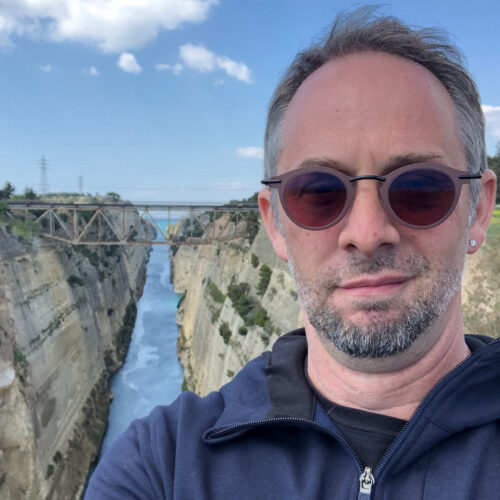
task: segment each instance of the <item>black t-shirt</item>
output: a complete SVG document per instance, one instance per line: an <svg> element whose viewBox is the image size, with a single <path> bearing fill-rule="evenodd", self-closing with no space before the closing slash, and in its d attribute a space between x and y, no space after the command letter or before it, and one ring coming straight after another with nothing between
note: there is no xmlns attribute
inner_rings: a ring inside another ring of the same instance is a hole
<svg viewBox="0 0 500 500"><path fill-rule="evenodd" d="M369 467L374 468L407 422L406 420L343 406L329 400L316 390L309 378L307 371L307 356L304 367L306 378L316 397L329 417L334 423L360 460L363 467Z"/></svg>
<svg viewBox="0 0 500 500"><path fill-rule="evenodd" d="M363 467L367 466L374 469L394 440L401 431L407 422L406 420L343 406L330 401L317 391L309 379L307 371L307 355L304 366L306 378L316 397L330 418L342 434L362 463ZM480 336L473 337L466 335L466 342L472 353L483 346L485 341L492 341L488 337Z"/></svg>
<svg viewBox="0 0 500 500"><path fill-rule="evenodd" d="M406 420L343 406L330 401L322 396L313 388L317 398L322 405L328 415L342 434L362 463L363 467L369 467L374 468L407 422Z"/></svg>

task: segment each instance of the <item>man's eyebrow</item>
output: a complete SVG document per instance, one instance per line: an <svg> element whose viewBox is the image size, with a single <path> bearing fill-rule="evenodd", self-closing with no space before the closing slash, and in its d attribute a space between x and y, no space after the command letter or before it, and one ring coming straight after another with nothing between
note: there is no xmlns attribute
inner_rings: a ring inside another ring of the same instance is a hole
<svg viewBox="0 0 500 500"><path fill-rule="evenodd" d="M431 152L426 152L422 153L411 153L400 155L395 156L391 158L384 168L382 174L386 174L396 169L406 165L411 165L411 164L427 162L431 160L436 159L443 158L442 154Z"/></svg>
<svg viewBox="0 0 500 500"><path fill-rule="evenodd" d="M327 158L321 157L315 158L309 158L299 164L297 168L301 168L313 166L313 167L318 166L332 168L345 173L349 175L347 171L349 169L342 162Z"/></svg>
<svg viewBox="0 0 500 500"><path fill-rule="evenodd" d="M381 174L384 175L402 166L425 162L435 159L443 158L443 155L435 152L425 152L421 153L408 153L391 157L384 167ZM319 157L315 158L309 158L299 164L297 168L301 168L313 166L318 166L332 168L342 172L348 175L353 175L347 165L339 161L323 157Z"/></svg>

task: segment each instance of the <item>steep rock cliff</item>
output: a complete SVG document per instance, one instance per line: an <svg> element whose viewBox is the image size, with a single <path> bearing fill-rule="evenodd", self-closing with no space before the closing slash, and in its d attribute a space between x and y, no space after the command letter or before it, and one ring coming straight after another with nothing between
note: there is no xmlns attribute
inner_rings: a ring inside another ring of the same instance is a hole
<svg viewBox="0 0 500 500"><path fill-rule="evenodd" d="M178 345L179 358L184 368L185 387L200 394L205 394L226 382L248 361L270 347L279 335L301 325L301 312L297 295L286 265L276 257L265 233L261 227L252 243L243 238L218 245L180 246L172 259L173 271L173 281L176 292L186 294L179 304L177 320L180 329Z"/></svg>
<svg viewBox="0 0 500 500"><path fill-rule="evenodd" d="M54 244L35 238L32 245L24 242L0 227L0 499L75 499L81 496L89 467L95 458L106 426L110 394L108 382L109 374L121 365L125 356L135 317L135 304L142 292L149 250L143 246L117 247L90 247Z"/></svg>

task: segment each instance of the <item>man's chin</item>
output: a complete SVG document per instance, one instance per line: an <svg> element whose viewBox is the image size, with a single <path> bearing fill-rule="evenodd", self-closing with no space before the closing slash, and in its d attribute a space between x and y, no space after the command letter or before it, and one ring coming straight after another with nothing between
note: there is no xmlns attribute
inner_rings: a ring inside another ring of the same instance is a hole
<svg viewBox="0 0 500 500"><path fill-rule="evenodd" d="M396 307L395 301L366 301L357 305L348 309L350 310L343 313L337 312L340 323L348 328L361 329L365 328L367 332L374 327L381 331L390 330L392 324L404 321L405 313L408 309L403 306Z"/></svg>
<svg viewBox="0 0 500 500"><path fill-rule="evenodd" d="M342 353L354 358L367 359L377 359L394 357L406 351L421 334L427 330L435 316L430 310L420 310L408 315L406 311L396 310L392 307L374 307L363 310L357 309L349 314L340 314L331 310L327 312L323 311L309 316L311 324L322 339L323 343L329 343Z"/></svg>

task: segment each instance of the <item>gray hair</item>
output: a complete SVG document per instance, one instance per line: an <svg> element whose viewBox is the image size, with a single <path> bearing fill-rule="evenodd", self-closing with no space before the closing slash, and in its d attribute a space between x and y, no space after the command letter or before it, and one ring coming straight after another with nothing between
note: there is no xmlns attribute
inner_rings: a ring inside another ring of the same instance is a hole
<svg viewBox="0 0 500 500"><path fill-rule="evenodd" d="M445 88L453 101L455 109L458 135L464 146L468 171L472 173L483 172L487 165L484 131L484 117L481 107L477 87L464 66L464 58L461 52L450 40L446 33L438 28L411 28L395 17L389 16L375 16L376 6L366 6L337 16L327 37L296 56L272 96L268 113L264 144L264 168L266 177L276 176L276 166L282 147L282 126L285 113L289 104L299 87L309 75L331 60L351 54L366 51L377 51L395 55L416 62L435 75ZM475 214L479 198L480 188L479 180L471 181L471 204L468 223L470 227L475 219ZM274 209L277 204L277 196L273 193L272 199ZM277 210L273 210L277 220Z"/></svg>

